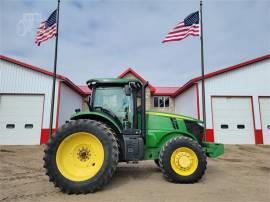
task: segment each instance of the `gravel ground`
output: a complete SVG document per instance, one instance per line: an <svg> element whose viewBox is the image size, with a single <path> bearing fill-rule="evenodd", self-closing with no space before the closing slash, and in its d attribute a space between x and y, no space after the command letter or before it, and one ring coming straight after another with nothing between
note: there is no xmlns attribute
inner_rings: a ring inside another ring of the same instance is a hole
<svg viewBox="0 0 270 202"><path fill-rule="evenodd" d="M40 201L71 202L80 202L84 201L91 202L118 202L127 201L131 202L152 201L159 202L168 201L198 201L212 202L229 201L250 202L270 201L270 146L262 146L226 145L225 150L225 155L217 159L208 159L208 166L206 174L199 183L187 185L170 183L164 180L161 173L152 161L145 161L138 164L129 164L123 163L119 164L118 168L110 184L97 193L84 195L67 195L62 193L49 182L42 166L43 146L1 146L0 151L0 201L31 201L36 202Z"/></svg>

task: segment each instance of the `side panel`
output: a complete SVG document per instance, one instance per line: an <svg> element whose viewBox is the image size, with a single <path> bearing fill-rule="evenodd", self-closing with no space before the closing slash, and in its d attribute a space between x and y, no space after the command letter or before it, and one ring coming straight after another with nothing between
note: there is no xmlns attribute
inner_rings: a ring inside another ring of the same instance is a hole
<svg viewBox="0 0 270 202"><path fill-rule="evenodd" d="M71 89L65 84L62 81L60 84L60 103L58 125L61 125L65 123L65 121L69 120L70 119L70 115L74 113L75 111L75 109L82 109L82 105L83 101L82 97L77 93Z"/></svg>
<svg viewBox="0 0 270 202"><path fill-rule="evenodd" d="M169 139L175 136L183 135L186 136L190 137L192 139L196 140L196 139L192 134L188 133L188 132L184 123L181 119L177 120L178 128L174 128L174 127L170 118L168 117L159 116L153 115L147 115L146 120L147 118L146 146L147 148L156 147L160 147Z"/></svg>
<svg viewBox="0 0 270 202"><path fill-rule="evenodd" d="M197 102L197 88L195 84L194 86L190 88L184 92L180 95L175 98L175 113L180 114L181 114L195 118L200 118L199 116Z"/></svg>

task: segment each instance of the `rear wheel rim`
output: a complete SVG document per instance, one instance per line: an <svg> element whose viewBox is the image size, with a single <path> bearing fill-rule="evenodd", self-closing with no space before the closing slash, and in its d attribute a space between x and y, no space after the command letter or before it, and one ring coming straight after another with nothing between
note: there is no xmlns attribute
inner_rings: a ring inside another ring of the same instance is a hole
<svg viewBox="0 0 270 202"><path fill-rule="evenodd" d="M85 132L78 132L70 135L61 142L57 150L56 157L56 163L59 170L62 175L66 178L72 181L83 181L88 180L94 177L100 170L104 162L104 149L102 144L98 138L92 134Z"/></svg>
<svg viewBox="0 0 270 202"><path fill-rule="evenodd" d="M191 175L195 172L198 167L198 158L195 152L191 149L187 147L180 147L173 151L170 161L172 169L179 175L183 176L187 176Z"/></svg>

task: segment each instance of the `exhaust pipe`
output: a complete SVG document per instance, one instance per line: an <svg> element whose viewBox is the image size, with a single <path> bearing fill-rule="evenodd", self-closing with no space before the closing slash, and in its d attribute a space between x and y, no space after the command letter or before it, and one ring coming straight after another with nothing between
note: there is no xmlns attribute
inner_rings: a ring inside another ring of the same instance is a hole
<svg viewBox="0 0 270 202"><path fill-rule="evenodd" d="M148 80L147 82L143 84L142 88L141 97L141 125L142 135L145 143L146 131L146 107L145 103L146 97L145 92L146 94L146 88L148 85Z"/></svg>

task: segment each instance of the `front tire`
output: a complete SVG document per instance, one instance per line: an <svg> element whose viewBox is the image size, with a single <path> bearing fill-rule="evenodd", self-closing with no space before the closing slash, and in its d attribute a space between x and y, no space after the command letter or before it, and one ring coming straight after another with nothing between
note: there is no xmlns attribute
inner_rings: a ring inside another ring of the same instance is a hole
<svg viewBox="0 0 270 202"><path fill-rule="evenodd" d="M48 141L44 157L44 167L49 178L57 188L58 186L62 192L70 194L76 194L94 192L99 189L100 189L109 182L116 169L118 161L118 147L114 132L109 127L102 123L92 120L81 120L70 121L57 130L55 135Z"/></svg>
<svg viewBox="0 0 270 202"><path fill-rule="evenodd" d="M187 137L180 136L171 139L164 145L160 152L159 164L165 178L169 181L177 183L194 183L200 180L204 174L207 166L206 156L200 145L195 141Z"/></svg>

